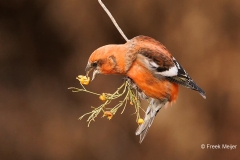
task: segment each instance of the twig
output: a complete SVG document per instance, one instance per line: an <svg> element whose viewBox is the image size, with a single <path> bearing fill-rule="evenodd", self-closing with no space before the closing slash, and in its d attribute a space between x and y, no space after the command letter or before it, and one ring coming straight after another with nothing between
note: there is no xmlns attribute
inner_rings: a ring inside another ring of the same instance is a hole
<svg viewBox="0 0 240 160"><path fill-rule="evenodd" d="M122 107L121 115L124 112L128 102L135 107L135 112L132 114L136 114L137 120L136 118L137 123L140 118L140 110L142 110L145 112L141 107L139 96L137 90L133 89L130 84L129 81L125 81L113 94L109 93L104 93L100 94L93 92L87 90L83 85L83 84L87 84L84 78L86 78L85 76L79 75L77 79L79 80L82 87L83 88L70 87L67 89L71 89L73 93L74 92L85 92L99 96L99 99L105 102L98 107L90 107L94 109L93 110L79 117L79 120L83 119L86 116L88 116L87 123L88 121L88 128L90 124L90 123L95 120L100 113L103 112L103 117L106 116L109 120L111 119L113 115L115 115L118 110ZM118 104L113 107L107 107L112 101L121 97L123 96L126 97L122 100L118 102Z"/></svg>
<svg viewBox="0 0 240 160"><path fill-rule="evenodd" d="M121 29L118 25L116 21L110 12L106 7L101 0L98 0L99 3L108 15L117 29L124 39L128 42L129 40L125 35Z"/></svg>

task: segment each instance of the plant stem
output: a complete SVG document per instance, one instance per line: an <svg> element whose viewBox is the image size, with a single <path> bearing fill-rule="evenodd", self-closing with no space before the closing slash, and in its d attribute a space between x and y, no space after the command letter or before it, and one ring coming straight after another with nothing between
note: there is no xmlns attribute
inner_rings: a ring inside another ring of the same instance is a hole
<svg viewBox="0 0 240 160"><path fill-rule="evenodd" d="M121 29L112 15L105 5L103 3L101 0L98 0L99 3L108 15L117 29L124 39L128 42L129 40L125 35L123 31Z"/></svg>

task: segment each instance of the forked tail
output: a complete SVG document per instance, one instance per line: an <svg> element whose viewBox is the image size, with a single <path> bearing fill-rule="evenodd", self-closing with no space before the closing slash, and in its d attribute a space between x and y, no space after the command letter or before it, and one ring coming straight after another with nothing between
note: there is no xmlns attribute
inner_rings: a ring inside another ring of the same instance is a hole
<svg viewBox="0 0 240 160"><path fill-rule="evenodd" d="M144 139L148 131L152 124L154 119L158 112L166 103L166 101L162 101L155 99L151 99L150 103L145 114L144 121L141 125L140 124L136 131L136 135L140 135L140 141L139 141L141 144Z"/></svg>

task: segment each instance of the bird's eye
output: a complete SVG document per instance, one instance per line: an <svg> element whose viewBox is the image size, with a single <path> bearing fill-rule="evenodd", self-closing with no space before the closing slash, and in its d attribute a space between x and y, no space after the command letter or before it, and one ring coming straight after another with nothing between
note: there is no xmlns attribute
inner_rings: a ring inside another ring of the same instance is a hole
<svg viewBox="0 0 240 160"><path fill-rule="evenodd" d="M93 66L91 67L97 67L97 62L93 62L91 65Z"/></svg>

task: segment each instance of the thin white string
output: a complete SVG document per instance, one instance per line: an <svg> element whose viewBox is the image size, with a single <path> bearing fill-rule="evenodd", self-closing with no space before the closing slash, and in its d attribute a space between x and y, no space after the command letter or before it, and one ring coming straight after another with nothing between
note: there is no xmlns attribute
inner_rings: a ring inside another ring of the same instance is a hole
<svg viewBox="0 0 240 160"><path fill-rule="evenodd" d="M99 3L108 15L117 29L124 39L128 42L129 40L125 35L119 26L114 18L110 12L106 7L101 0L98 0Z"/></svg>

